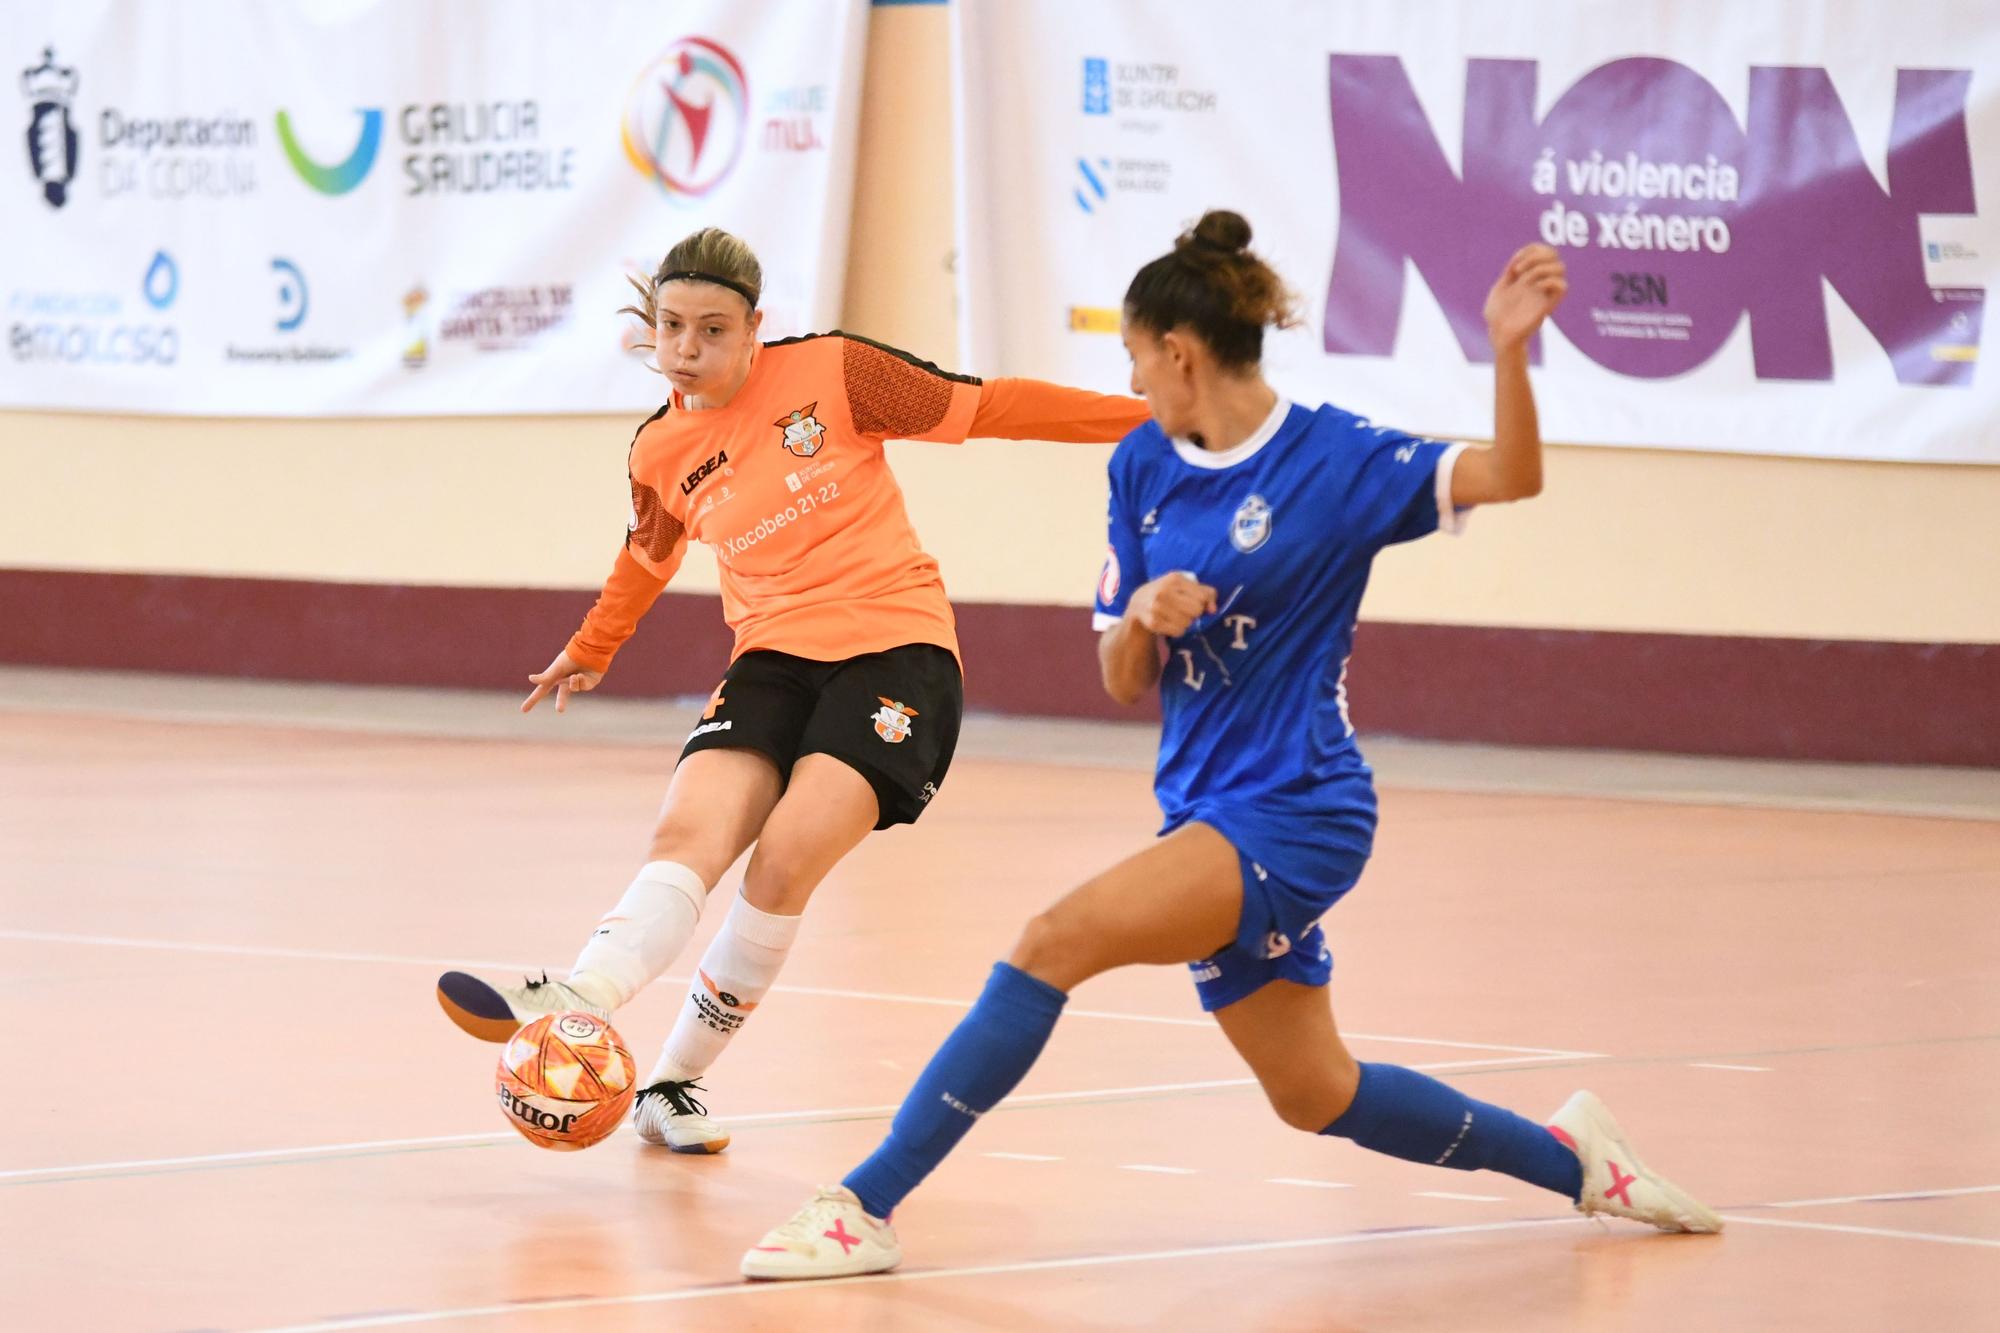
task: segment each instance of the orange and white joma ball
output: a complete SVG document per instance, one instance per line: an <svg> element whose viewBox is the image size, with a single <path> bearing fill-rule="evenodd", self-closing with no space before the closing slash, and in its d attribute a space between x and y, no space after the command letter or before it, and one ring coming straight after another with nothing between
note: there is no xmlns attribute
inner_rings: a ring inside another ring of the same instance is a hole
<svg viewBox="0 0 2000 1333"><path fill-rule="evenodd" d="M496 1090L501 1107L515 1129L535 1145L559 1151L579 1150L601 1141L614 1131L631 1105L636 1091L636 1071L619 1035L603 1020L582 1012L568 1011L543 1016L523 1028L504 1046L496 1073Z"/></svg>

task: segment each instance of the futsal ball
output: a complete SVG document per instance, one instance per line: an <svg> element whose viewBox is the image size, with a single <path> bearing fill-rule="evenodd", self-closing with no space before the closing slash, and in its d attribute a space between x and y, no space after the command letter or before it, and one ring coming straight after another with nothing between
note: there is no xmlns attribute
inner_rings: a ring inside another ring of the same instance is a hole
<svg viewBox="0 0 2000 1333"><path fill-rule="evenodd" d="M496 1094L509 1123L534 1145L558 1151L572 1151L588 1147L611 1135L626 1114L636 1092L636 1070L622 1040L606 1021L581 1011L547 1014L522 1028L504 1047L496 1072Z"/></svg>

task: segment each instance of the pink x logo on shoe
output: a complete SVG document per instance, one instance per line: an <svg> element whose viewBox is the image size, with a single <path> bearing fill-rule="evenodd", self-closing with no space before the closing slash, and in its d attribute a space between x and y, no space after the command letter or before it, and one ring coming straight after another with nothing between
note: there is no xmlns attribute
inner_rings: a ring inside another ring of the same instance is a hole
<svg viewBox="0 0 2000 1333"><path fill-rule="evenodd" d="M1636 1174L1624 1174L1618 1164L1607 1159L1606 1164L1611 1174L1612 1182L1605 1190L1606 1199L1617 1198L1628 1208L1635 1207L1629 1195L1628 1189L1629 1185L1636 1182Z"/></svg>

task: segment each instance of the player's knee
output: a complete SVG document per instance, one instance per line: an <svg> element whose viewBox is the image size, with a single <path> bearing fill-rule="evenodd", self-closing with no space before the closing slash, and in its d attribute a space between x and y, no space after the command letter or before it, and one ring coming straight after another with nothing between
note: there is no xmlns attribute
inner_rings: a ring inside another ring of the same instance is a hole
<svg viewBox="0 0 2000 1333"><path fill-rule="evenodd" d="M1260 1080L1272 1109L1287 1126L1308 1133L1319 1133L1345 1113L1352 1102L1358 1082L1358 1071L1329 1067L1282 1078Z"/></svg>
<svg viewBox="0 0 2000 1333"><path fill-rule="evenodd" d="M1090 974L1086 936L1076 928L1069 914L1058 905L1037 915L1027 923L1009 959L1014 967L1066 990Z"/></svg>
<svg viewBox="0 0 2000 1333"><path fill-rule="evenodd" d="M742 891L744 899L759 910L780 915L796 915L804 912L813 892L823 877L825 858L783 836L766 837L758 843L745 872Z"/></svg>
<svg viewBox="0 0 2000 1333"><path fill-rule="evenodd" d="M716 830L670 815L663 818L656 828L650 845L648 861L674 861L690 867L708 884L714 886L736 856Z"/></svg>
<svg viewBox="0 0 2000 1333"><path fill-rule="evenodd" d="M1267 1087L1266 1091L1271 1107L1281 1121L1289 1127L1308 1133L1317 1133L1338 1118L1340 1111L1331 1109L1330 1101L1321 1091L1314 1089L1275 1089Z"/></svg>

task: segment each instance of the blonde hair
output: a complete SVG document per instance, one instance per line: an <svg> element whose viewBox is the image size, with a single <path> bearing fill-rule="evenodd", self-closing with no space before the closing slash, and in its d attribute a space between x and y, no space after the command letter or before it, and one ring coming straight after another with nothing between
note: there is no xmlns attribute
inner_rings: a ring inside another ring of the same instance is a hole
<svg viewBox="0 0 2000 1333"><path fill-rule="evenodd" d="M651 278L627 277L638 295L636 304L623 307L618 313L630 313L644 322L649 335L658 322L658 292L666 282L687 279L710 281L737 292L754 311L761 296L763 270L751 248L739 238L719 228L711 227L694 232L670 249ZM631 344L636 348L652 348L652 342Z"/></svg>

